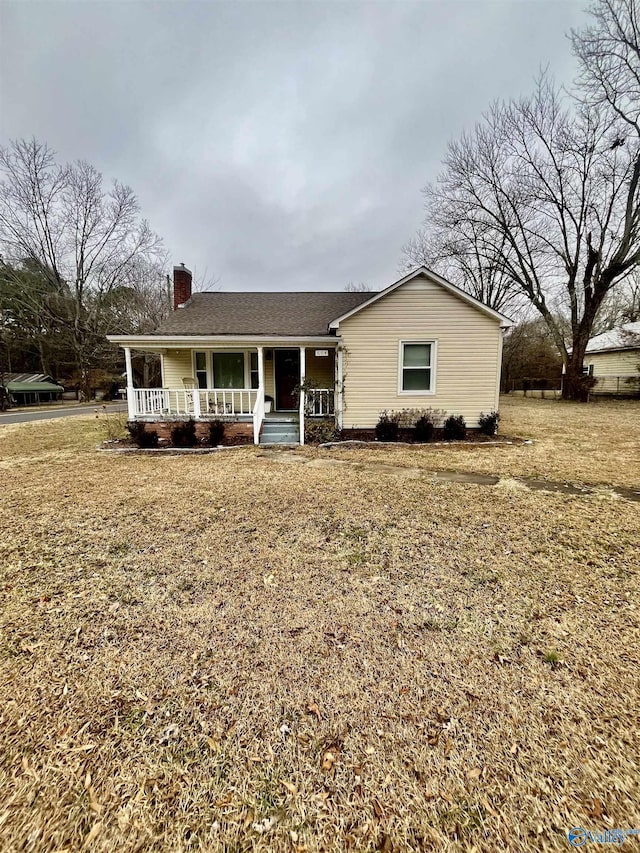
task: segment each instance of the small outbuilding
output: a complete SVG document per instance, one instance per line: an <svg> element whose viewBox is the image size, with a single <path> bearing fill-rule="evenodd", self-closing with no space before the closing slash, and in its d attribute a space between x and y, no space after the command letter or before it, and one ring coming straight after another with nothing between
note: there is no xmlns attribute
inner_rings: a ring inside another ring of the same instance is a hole
<svg viewBox="0 0 640 853"><path fill-rule="evenodd" d="M50 376L44 374L22 373L5 373L2 378L2 384L16 405L31 405L57 401L61 399L64 389Z"/></svg>

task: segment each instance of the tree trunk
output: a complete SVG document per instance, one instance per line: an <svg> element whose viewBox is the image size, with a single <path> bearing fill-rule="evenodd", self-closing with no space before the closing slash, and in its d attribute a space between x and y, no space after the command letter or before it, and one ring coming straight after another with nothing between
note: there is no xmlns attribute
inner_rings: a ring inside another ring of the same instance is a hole
<svg viewBox="0 0 640 853"><path fill-rule="evenodd" d="M42 341L38 341L37 343L40 366L41 372L45 375L51 375L50 367L46 358Z"/></svg>
<svg viewBox="0 0 640 853"><path fill-rule="evenodd" d="M589 337L578 333L571 353L566 363L562 386L562 399L587 402L589 397L589 393L594 384L592 377L584 374L583 365L585 352Z"/></svg>
<svg viewBox="0 0 640 853"><path fill-rule="evenodd" d="M89 361L84 352L81 346L76 346L76 363L79 376L79 399L83 402L88 402L91 398L91 387L90 383L91 377L91 371Z"/></svg>
<svg viewBox="0 0 640 853"><path fill-rule="evenodd" d="M588 402L589 394L595 383L593 377L585 375L583 367L585 353L591 336L595 319L605 297L611 288L611 283L619 273L611 264L597 279L593 281L593 270L600 257L599 253L591 247L591 235L588 234L589 255L584 280L584 294L585 294L583 315L578 325L573 324L573 337L571 354L567 354L566 371L563 382L562 397L566 399Z"/></svg>
<svg viewBox="0 0 640 853"><path fill-rule="evenodd" d="M79 399L83 402L88 402L91 398L90 373L90 369L84 365L79 367L80 377L80 392Z"/></svg>

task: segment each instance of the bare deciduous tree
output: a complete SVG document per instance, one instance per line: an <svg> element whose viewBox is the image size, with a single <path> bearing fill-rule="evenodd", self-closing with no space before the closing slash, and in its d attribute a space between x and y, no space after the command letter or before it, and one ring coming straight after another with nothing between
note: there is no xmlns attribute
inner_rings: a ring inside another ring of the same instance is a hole
<svg viewBox="0 0 640 853"><path fill-rule="evenodd" d="M496 276L508 293L520 293L545 320L565 366L564 396L582 400L588 384L583 376L583 359L587 344L612 295L640 264L640 56L637 0L597 0L590 10L592 25L572 34L573 48L582 66L577 91L563 95L543 73L530 97L494 105L474 130L449 144L441 177L425 189L427 215L423 231L406 252L409 258L425 248L425 259L452 266L467 288L487 298L483 277Z"/></svg>
<svg viewBox="0 0 640 853"><path fill-rule="evenodd" d="M50 148L34 140L14 142L10 147L0 149L0 243L7 260L14 263L37 262L50 278L59 294L58 320L67 325L84 393L88 391L89 369L104 346L104 318L109 316L118 297L118 290L141 264L154 264L160 259L161 245L159 239L140 216L138 201L131 188L116 181L106 190L101 175L92 165L82 161L69 165L58 165Z"/></svg>
<svg viewBox="0 0 640 853"><path fill-rule="evenodd" d="M504 104L495 104L474 131L449 144L443 173L435 184L426 187L427 227L441 233L447 230L472 253L476 233L481 234L486 258L493 259L501 275L534 306L546 322L565 364L564 394L570 398L582 398L585 392L582 367L584 354L596 318L609 292L640 262L639 197L640 161L638 145L617 146L618 130L617 121L602 109L566 102L552 82L542 75L532 96ZM570 340L566 340L558 315L564 311L570 320Z"/></svg>

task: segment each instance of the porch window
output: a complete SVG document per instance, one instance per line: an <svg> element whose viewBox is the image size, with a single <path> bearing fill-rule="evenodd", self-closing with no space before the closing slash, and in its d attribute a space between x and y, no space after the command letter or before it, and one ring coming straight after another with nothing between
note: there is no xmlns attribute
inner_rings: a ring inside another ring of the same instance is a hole
<svg viewBox="0 0 640 853"><path fill-rule="evenodd" d="M195 352L195 373L199 389L200 388L207 389L206 352Z"/></svg>
<svg viewBox="0 0 640 853"><path fill-rule="evenodd" d="M219 389L241 389L245 387L244 372L244 352L216 353L213 354L213 366L214 388Z"/></svg>
<svg viewBox="0 0 640 853"><path fill-rule="evenodd" d="M410 342L400 342L400 363L399 392L410 394L434 393L435 341L412 341Z"/></svg>
<svg viewBox="0 0 640 853"><path fill-rule="evenodd" d="M258 389L259 387L258 352L250 352L250 387L253 389Z"/></svg>

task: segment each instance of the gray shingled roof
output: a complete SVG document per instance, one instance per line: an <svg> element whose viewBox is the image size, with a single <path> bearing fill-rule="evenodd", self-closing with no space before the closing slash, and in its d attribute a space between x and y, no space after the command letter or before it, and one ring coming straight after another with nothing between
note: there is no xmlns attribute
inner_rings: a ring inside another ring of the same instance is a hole
<svg viewBox="0 0 640 853"><path fill-rule="evenodd" d="M206 292L194 294L184 307L178 309L153 333L159 335L239 335L316 336L329 334L329 323L371 298L375 294L368 292L237 292Z"/></svg>

